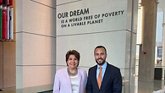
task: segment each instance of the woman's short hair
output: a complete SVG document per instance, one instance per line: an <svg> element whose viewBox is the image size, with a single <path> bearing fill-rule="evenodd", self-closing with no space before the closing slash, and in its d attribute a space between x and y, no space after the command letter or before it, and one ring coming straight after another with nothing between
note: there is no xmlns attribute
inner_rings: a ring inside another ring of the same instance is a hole
<svg viewBox="0 0 165 93"><path fill-rule="evenodd" d="M69 50L66 54L66 63L68 60L70 55L74 55L77 59L79 62L80 58L80 53L78 51L74 50Z"/></svg>

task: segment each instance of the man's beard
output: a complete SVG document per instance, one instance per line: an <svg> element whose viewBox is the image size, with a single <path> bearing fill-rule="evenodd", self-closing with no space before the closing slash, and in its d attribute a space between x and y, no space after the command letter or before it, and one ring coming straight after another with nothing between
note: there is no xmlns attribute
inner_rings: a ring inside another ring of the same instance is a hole
<svg viewBox="0 0 165 93"><path fill-rule="evenodd" d="M101 66L105 63L105 60L101 59L103 60L101 63L96 60L96 63ZM98 58L98 60L99 60L99 59Z"/></svg>

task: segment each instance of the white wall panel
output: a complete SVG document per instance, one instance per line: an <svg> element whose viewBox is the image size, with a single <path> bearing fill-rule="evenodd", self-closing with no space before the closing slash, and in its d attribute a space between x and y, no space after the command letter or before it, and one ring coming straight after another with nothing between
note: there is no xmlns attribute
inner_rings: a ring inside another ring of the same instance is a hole
<svg viewBox="0 0 165 93"><path fill-rule="evenodd" d="M126 35L131 33L130 32L124 31L119 31L117 32L97 33L93 34L77 35L70 36L66 36L58 37L57 40L57 52L56 59L57 57L56 64L59 65L66 65L65 59L65 55L68 50L73 49L74 49L80 52L80 57L81 55L80 62L80 66L86 67L90 67L96 64L94 57L94 48L98 45L102 45L106 47L107 49L108 57L107 55L107 60L109 63L114 65L120 68L125 68L125 64L128 62L125 62L129 55L129 52L126 52L127 49L131 49L129 48L131 47L126 45L129 44L129 42L126 41L131 38ZM125 43L127 42L127 44Z"/></svg>
<svg viewBox="0 0 165 93"><path fill-rule="evenodd" d="M67 51L71 49L75 49L79 51L81 55L80 64L80 66L87 68L92 66L96 64L93 53L94 48L98 45L102 45L106 47L108 52L107 61L112 64L120 68L123 76L127 76L128 79L131 76L133 71L131 73L131 71L134 66L134 57L135 52L132 50L136 48L134 46L136 43L136 38L135 40L136 35L137 23L137 7L138 3L137 1L127 0L88 0L72 1L64 0L57 0L57 4L56 23L56 31L57 41L56 54L57 52L56 59L57 67L66 65L65 59L65 55ZM95 23L90 23L88 22L93 22ZM70 21L70 20L74 20L75 21ZM93 21L97 21L96 23ZM74 11L74 16L73 14Z"/></svg>
<svg viewBox="0 0 165 93"><path fill-rule="evenodd" d="M22 54L23 59L23 63L21 64L26 65L46 65L55 64L55 38L41 36L37 35L29 34L22 34L23 36L23 52L22 50L23 54L22 52L23 56Z"/></svg>
<svg viewBox="0 0 165 93"><path fill-rule="evenodd" d="M23 16L23 7L22 9L23 5L23 0L15 0L16 4L16 8L15 6L16 12L16 32L21 32L23 29L23 20L22 22Z"/></svg>
<svg viewBox="0 0 165 93"><path fill-rule="evenodd" d="M31 1L45 5L50 7L54 7L55 9L55 5L56 1L54 0L29 0Z"/></svg>
<svg viewBox="0 0 165 93"><path fill-rule="evenodd" d="M23 37L22 33L17 33L16 36L16 65L19 64L19 65L23 63L23 50L22 52L23 48Z"/></svg>
<svg viewBox="0 0 165 93"><path fill-rule="evenodd" d="M18 72L22 70L23 71L19 73L23 73L18 75L20 76L16 79L24 80L17 86L17 88L21 88L32 87L37 86L48 85L52 83L54 79L55 67L56 66L17 66L17 70ZM21 85L23 86L20 86Z"/></svg>
<svg viewBox="0 0 165 93"><path fill-rule="evenodd" d="M16 89L24 88L23 87L23 68L19 66L16 66Z"/></svg>
<svg viewBox="0 0 165 93"><path fill-rule="evenodd" d="M57 14L56 12L57 26L58 30L57 31L57 35L62 35L75 34L86 33L99 32L110 31L123 30L130 29L130 24L128 28L128 22L129 24L131 19L130 17L128 21L127 15L128 17L128 12L131 13L129 12L131 11L127 11L127 0L115 0L115 3L114 0L84 0L80 1L57 6ZM76 26L72 24L79 23L83 24L82 25ZM80 11L88 8L88 11L84 12L81 12ZM75 19L75 21L77 17L77 21L71 22L70 19ZM98 23L93 24L92 22L97 20L98 22ZM74 11L75 14L73 16L73 11ZM78 12L75 12L75 11L79 11L80 12ZM87 17L89 18L87 20L86 17ZM93 16L91 17L88 16ZM99 19L100 21L98 21ZM63 21L65 22L62 22ZM62 27L63 26L65 27Z"/></svg>
<svg viewBox="0 0 165 93"><path fill-rule="evenodd" d="M57 5L69 4L70 3L82 1L83 0L56 0L56 5L59 6Z"/></svg>
<svg viewBox="0 0 165 93"><path fill-rule="evenodd" d="M53 0L16 0L16 18L17 16L16 25L17 30L16 37L16 65L17 69L16 74L16 79L17 77L16 84L17 82L16 88L24 88L28 87L37 86L52 85L55 72L55 23L56 25L55 18L55 1ZM28 92L31 93L33 92Z"/></svg>
<svg viewBox="0 0 165 93"><path fill-rule="evenodd" d="M49 7L35 2L28 0L24 0L23 3L24 6L21 8L23 8L22 12L23 10L23 31L33 33L45 35L51 36L55 36L55 17L54 19L55 13L55 9Z"/></svg>

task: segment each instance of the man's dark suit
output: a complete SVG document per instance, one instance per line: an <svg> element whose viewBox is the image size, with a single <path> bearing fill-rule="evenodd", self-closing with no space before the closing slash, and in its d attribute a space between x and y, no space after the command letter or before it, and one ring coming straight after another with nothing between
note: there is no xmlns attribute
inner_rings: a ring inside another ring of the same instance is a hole
<svg viewBox="0 0 165 93"><path fill-rule="evenodd" d="M114 66L107 63L107 65L104 76L102 82L100 90L97 83L96 73L97 69L97 65L93 67L90 68L88 74L88 78L86 88L86 92L89 93L121 93L122 91L122 79L120 71L120 69Z"/></svg>

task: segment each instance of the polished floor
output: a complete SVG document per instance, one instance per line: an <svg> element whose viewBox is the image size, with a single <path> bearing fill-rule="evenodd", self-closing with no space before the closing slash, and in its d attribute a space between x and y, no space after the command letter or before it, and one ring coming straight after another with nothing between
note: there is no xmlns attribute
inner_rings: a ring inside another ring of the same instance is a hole
<svg viewBox="0 0 165 93"><path fill-rule="evenodd" d="M23 89L16 89L15 87L4 89L1 91L0 92L1 93L52 93L52 85L45 85L47 86L43 86L31 87Z"/></svg>
<svg viewBox="0 0 165 93"><path fill-rule="evenodd" d="M163 80L164 81L158 80L153 81L155 82L138 82L138 86L136 91L135 89L135 93L165 93L165 81Z"/></svg>
<svg viewBox="0 0 165 93"><path fill-rule="evenodd" d="M152 82L136 82L136 84L133 89L134 90L128 93L132 93L134 93L132 92L137 93L165 93L165 81L163 80L155 80ZM0 92L1 93L52 93L52 85L49 85L45 86L41 86L28 88L22 89L8 88L1 91ZM123 86L123 89L122 93L126 93L127 93L129 92L128 91L126 92L126 90L123 90L125 89L124 87L126 86Z"/></svg>

